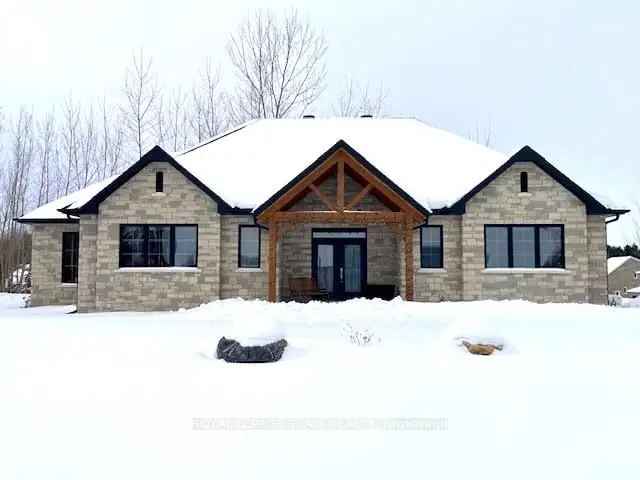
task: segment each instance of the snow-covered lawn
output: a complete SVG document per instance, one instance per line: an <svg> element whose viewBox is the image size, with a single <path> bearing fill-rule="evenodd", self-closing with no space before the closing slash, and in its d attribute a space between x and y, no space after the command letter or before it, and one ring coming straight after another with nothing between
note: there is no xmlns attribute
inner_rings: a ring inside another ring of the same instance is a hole
<svg viewBox="0 0 640 480"><path fill-rule="evenodd" d="M428 304L355 300L340 304L267 304L263 302L224 301L181 312L65 315L72 307L21 308L21 296L0 294L0 479L113 479L268 478L492 478L531 478L602 479L637 478L640 470L637 435L640 430L640 310L580 305L535 305L520 301ZM353 426L357 419L446 419L443 430L297 430L279 431L194 429L194 419L230 418L288 420L329 419ZM211 359L219 336L231 336L246 342L267 340L283 333L291 344L279 364L234 365ZM503 339L506 350L491 357L471 356L455 345L459 336ZM365 347L350 344L345 333L345 321L357 332L368 328L375 340Z"/></svg>

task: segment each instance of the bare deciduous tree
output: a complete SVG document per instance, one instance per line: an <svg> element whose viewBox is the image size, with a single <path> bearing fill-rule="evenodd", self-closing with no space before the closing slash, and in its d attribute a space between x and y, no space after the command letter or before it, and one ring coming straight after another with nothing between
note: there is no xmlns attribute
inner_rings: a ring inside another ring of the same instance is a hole
<svg viewBox="0 0 640 480"><path fill-rule="evenodd" d="M151 132L153 125L153 119L157 105L159 93L157 79L154 71L152 58L145 58L144 53L141 49L137 55L133 55L131 64L126 72L124 87L125 103L122 109L123 119L128 135L135 146L137 151L137 157L140 158L147 147L149 141L148 136Z"/></svg>
<svg viewBox="0 0 640 480"><path fill-rule="evenodd" d="M52 200L56 193L55 189L53 172L57 162L57 153L55 116L53 112L48 112L38 126L38 150L40 174L36 203L37 207Z"/></svg>
<svg viewBox="0 0 640 480"><path fill-rule="evenodd" d="M254 118L280 118L300 113L317 100L323 90L326 76L325 57L327 46L324 36L313 29L310 24L302 20L296 11L292 11L283 17L279 17L269 10L261 10L247 17L230 39L227 49L231 61L236 73L238 83L236 92L229 100L230 113L234 122L239 122Z"/></svg>
<svg viewBox="0 0 640 480"><path fill-rule="evenodd" d="M493 140L493 131L492 126L490 120L488 126L482 129L477 121L476 124L475 131L466 136L467 138L477 143L486 147L491 147Z"/></svg>
<svg viewBox="0 0 640 480"><path fill-rule="evenodd" d="M61 140L62 144L60 162L58 173L58 184L60 187L60 194L65 195L69 194L75 185L73 178L73 173L77 170L77 166L79 161L80 143L81 130L80 123L81 118L79 105L75 103L71 95L64 102L61 132Z"/></svg>
<svg viewBox="0 0 640 480"><path fill-rule="evenodd" d="M193 107L194 111L190 119L191 127L197 142L216 136L225 128L227 123L225 113L225 95L221 88L220 83L221 78L219 69L214 69L210 59L207 59L205 66L192 90Z"/></svg>
<svg viewBox="0 0 640 480"><path fill-rule="evenodd" d="M23 108L19 112L10 133L10 153L2 175L0 188L4 194L2 198L0 216L0 284L4 287L8 278L10 284L14 281L12 274L16 265L24 264L30 253L27 247L27 241L28 237L23 226L15 223L13 219L24 214L28 204L28 194L30 182L30 172L35 150L34 127L33 114Z"/></svg>
<svg viewBox="0 0 640 480"><path fill-rule="evenodd" d="M379 116L383 115L387 100L389 95L387 89L386 91L381 83L377 89L372 92L368 84L363 88L351 79L349 79L333 107L333 114L344 117L355 117L366 114L368 115Z"/></svg>

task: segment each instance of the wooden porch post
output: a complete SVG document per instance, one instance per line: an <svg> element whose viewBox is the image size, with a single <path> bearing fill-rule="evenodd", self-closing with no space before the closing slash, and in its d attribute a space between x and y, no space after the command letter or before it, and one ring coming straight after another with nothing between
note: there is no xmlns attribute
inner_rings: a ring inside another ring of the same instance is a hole
<svg viewBox="0 0 640 480"><path fill-rule="evenodd" d="M411 302L414 298L414 269L413 246L413 232L412 223L407 219L403 225L404 229L404 243L405 265L405 299Z"/></svg>
<svg viewBox="0 0 640 480"><path fill-rule="evenodd" d="M338 212L344 212L345 206L345 178L344 159L340 158L337 164L337 197L336 208Z"/></svg>
<svg viewBox="0 0 640 480"><path fill-rule="evenodd" d="M278 224L274 221L269 221L269 239L268 262L268 302L276 302L276 286L277 282L276 267L277 247L278 231L277 233Z"/></svg>

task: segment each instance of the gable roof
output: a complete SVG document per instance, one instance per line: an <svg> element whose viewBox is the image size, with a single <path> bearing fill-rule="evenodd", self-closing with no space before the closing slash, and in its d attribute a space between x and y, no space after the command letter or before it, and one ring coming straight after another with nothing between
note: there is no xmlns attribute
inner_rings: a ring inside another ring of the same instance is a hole
<svg viewBox="0 0 640 480"><path fill-rule="evenodd" d="M343 148L419 210L438 214L463 213L465 203L513 163L520 161L532 161L567 188L586 204L588 213L614 214L627 212L609 208L602 199L597 199L577 185L529 147L525 147L508 159L505 155L414 119L337 118L333 119L268 119L249 122L184 151L170 155L156 146L118 177L75 194L63 202L53 202L29 214L36 214L39 222L85 213L96 213L101 202L150 162L162 161L170 164L218 203L220 213L259 213L301 175L310 170L333 149ZM294 172L301 173L291 181Z"/></svg>
<svg viewBox="0 0 640 480"><path fill-rule="evenodd" d="M439 210L437 213L451 213L460 214L465 213L466 203L504 172L516 163L521 162L531 162L537 166L573 194L584 203L588 214L612 214L627 213L628 210L615 209L607 207L591 194L582 188L565 175L529 146L527 145L522 148L512 156L492 173L454 203L450 206Z"/></svg>
<svg viewBox="0 0 640 480"><path fill-rule="evenodd" d="M622 256L620 257L612 257L607 259L608 274L612 273L622 266L628 261L636 261L640 266L640 259L632 256Z"/></svg>
<svg viewBox="0 0 640 480"><path fill-rule="evenodd" d="M89 199L82 198L78 199L69 205L60 209L61 212L71 215L90 214L94 214L98 212L99 205L103 201L121 186L138 173L149 164L153 162L166 162L172 166L186 177L217 203L219 213L226 213L234 210L231 206L181 165L170 155L159 146L155 146L148 152L126 170Z"/></svg>
<svg viewBox="0 0 640 480"><path fill-rule="evenodd" d="M293 176L309 167L339 141L345 142L382 175L399 187L426 210L441 207L458 198L506 160L505 155L414 119L402 118L331 118L327 119L269 119L254 121L188 150L174 155L176 160L232 205L255 210L290 182Z"/></svg>
<svg viewBox="0 0 640 480"><path fill-rule="evenodd" d="M392 190L406 201L419 212L426 216L430 213L418 202L370 163L357 151L347 143L341 139L332 146L311 164L297 175L268 199L254 209L254 213L258 215L268 208L277 200L305 177L333 155L340 150L344 150L357 162L376 176Z"/></svg>

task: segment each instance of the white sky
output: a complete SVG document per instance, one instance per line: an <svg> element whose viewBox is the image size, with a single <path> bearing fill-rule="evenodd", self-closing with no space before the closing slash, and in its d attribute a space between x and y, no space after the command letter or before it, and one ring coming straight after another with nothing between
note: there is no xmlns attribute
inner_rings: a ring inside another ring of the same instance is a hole
<svg viewBox="0 0 640 480"><path fill-rule="evenodd" d="M335 0L287 2L275 1L157 1L0 0L0 105L12 110L23 104L42 111L58 103L70 92L79 100L117 94L132 50L142 47L152 56L164 87L189 86L207 55L223 65L223 74L230 78L224 47L229 34L248 11L258 7L297 8L328 38L329 86L315 113L325 114L347 76L375 86L381 81L390 92L390 113L415 117L464 136L491 126L494 148L509 153L528 143L585 188L602 193L630 207L640 200L640 165L636 147L640 101L640 64L638 60L640 2L543 0L532 2L497 1L409 1ZM631 220L627 218L609 227L610 242L619 243L632 239Z"/></svg>

